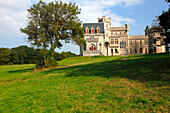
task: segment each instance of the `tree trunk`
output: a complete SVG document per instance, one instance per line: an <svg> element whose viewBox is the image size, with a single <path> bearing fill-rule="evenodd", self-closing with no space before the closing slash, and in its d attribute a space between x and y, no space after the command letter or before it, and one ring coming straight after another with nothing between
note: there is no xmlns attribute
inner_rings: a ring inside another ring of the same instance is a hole
<svg viewBox="0 0 170 113"><path fill-rule="evenodd" d="M108 55L108 45L107 47L107 57Z"/></svg>

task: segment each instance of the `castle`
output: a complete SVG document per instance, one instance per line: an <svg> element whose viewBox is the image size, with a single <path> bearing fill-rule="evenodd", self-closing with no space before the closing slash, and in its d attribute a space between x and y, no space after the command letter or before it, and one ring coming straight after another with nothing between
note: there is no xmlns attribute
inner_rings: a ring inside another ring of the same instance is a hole
<svg viewBox="0 0 170 113"><path fill-rule="evenodd" d="M85 45L80 47L80 55L85 56L89 56L102 55L106 56L106 55L110 56L117 55L124 55L137 54L156 53L166 52L165 47L163 40L166 37L162 37L155 29L151 28L147 25L146 29L145 30L145 35L138 35L140 36L134 35L130 36L128 34L130 30L130 26L131 25L127 24L123 27L111 27L111 17L107 18L104 16L101 17L103 18L98 18L98 23L83 23L83 27L85 28L85 33L84 37L86 41L86 43Z"/></svg>

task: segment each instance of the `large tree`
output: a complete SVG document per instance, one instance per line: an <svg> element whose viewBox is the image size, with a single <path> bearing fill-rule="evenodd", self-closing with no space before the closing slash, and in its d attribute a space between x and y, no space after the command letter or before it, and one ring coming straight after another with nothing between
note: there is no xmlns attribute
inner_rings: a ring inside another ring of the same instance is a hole
<svg viewBox="0 0 170 113"><path fill-rule="evenodd" d="M82 26L82 22L79 20L78 15L81 11L75 3L64 3L60 1L51 2L47 4L44 2L40 0L37 4L34 4L31 8L27 10L28 12L28 23L27 27L23 28L21 28L21 32L22 32L28 35L28 41L33 45L38 47L39 48L43 48L44 60L44 67L48 67L48 63L49 64L53 61L53 57L54 51L58 46L59 49L62 45L59 40L65 40L65 42L69 42L70 38L71 39L81 45L83 41L82 42L84 35L84 30ZM47 51L48 48L51 51Z"/></svg>
<svg viewBox="0 0 170 113"><path fill-rule="evenodd" d="M165 0L167 3L170 2L170 0Z"/></svg>
<svg viewBox="0 0 170 113"><path fill-rule="evenodd" d="M167 45L170 44L170 7L169 10L165 12L164 12L158 17L159 19L159 23L162 28L163 28L164 32L161 34L164 35L166 36L165 42L166 44L166 48L167 52L169 52L168 46Z"/></svg>

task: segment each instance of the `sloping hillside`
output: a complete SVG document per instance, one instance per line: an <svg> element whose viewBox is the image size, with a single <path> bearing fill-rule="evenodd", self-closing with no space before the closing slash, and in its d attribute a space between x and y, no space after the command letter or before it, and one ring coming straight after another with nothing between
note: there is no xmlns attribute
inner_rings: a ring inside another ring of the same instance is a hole
<svg viewBox="0 0 170 113"><path fill-rule="evenodd" d="M43 71L33 72L34 65L16 65L0 66L0 111L5 113L10 112L168 112L170 105L170 90L170 54L155 54L151 55L124 56L106 57L74 57L63 60L59 62L60 66L50 70Z"/></svg>

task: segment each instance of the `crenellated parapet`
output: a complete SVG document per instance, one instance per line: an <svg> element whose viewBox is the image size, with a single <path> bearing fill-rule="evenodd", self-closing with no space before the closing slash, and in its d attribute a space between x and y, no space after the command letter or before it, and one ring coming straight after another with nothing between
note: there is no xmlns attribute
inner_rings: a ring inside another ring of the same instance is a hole
<svg viewBox="0 0 170 113"><path fill-rule="evenodd" d="M129 39L148 39L150 37L143 35L129 35Z"/></svg>
<svg viewBox="0 0 170 113"><path fill-rule="evenodd" d="M126 30L126 27L111 27L110 30Z"/></svg>
<svg viewBox="0 0 170 113"><path fill-rule="evenodd" d="M129 24L125 24L125 27L110 27L110 30L113 31L126 31L124 32L129 33L130 29L130 25Z"/></svg>

